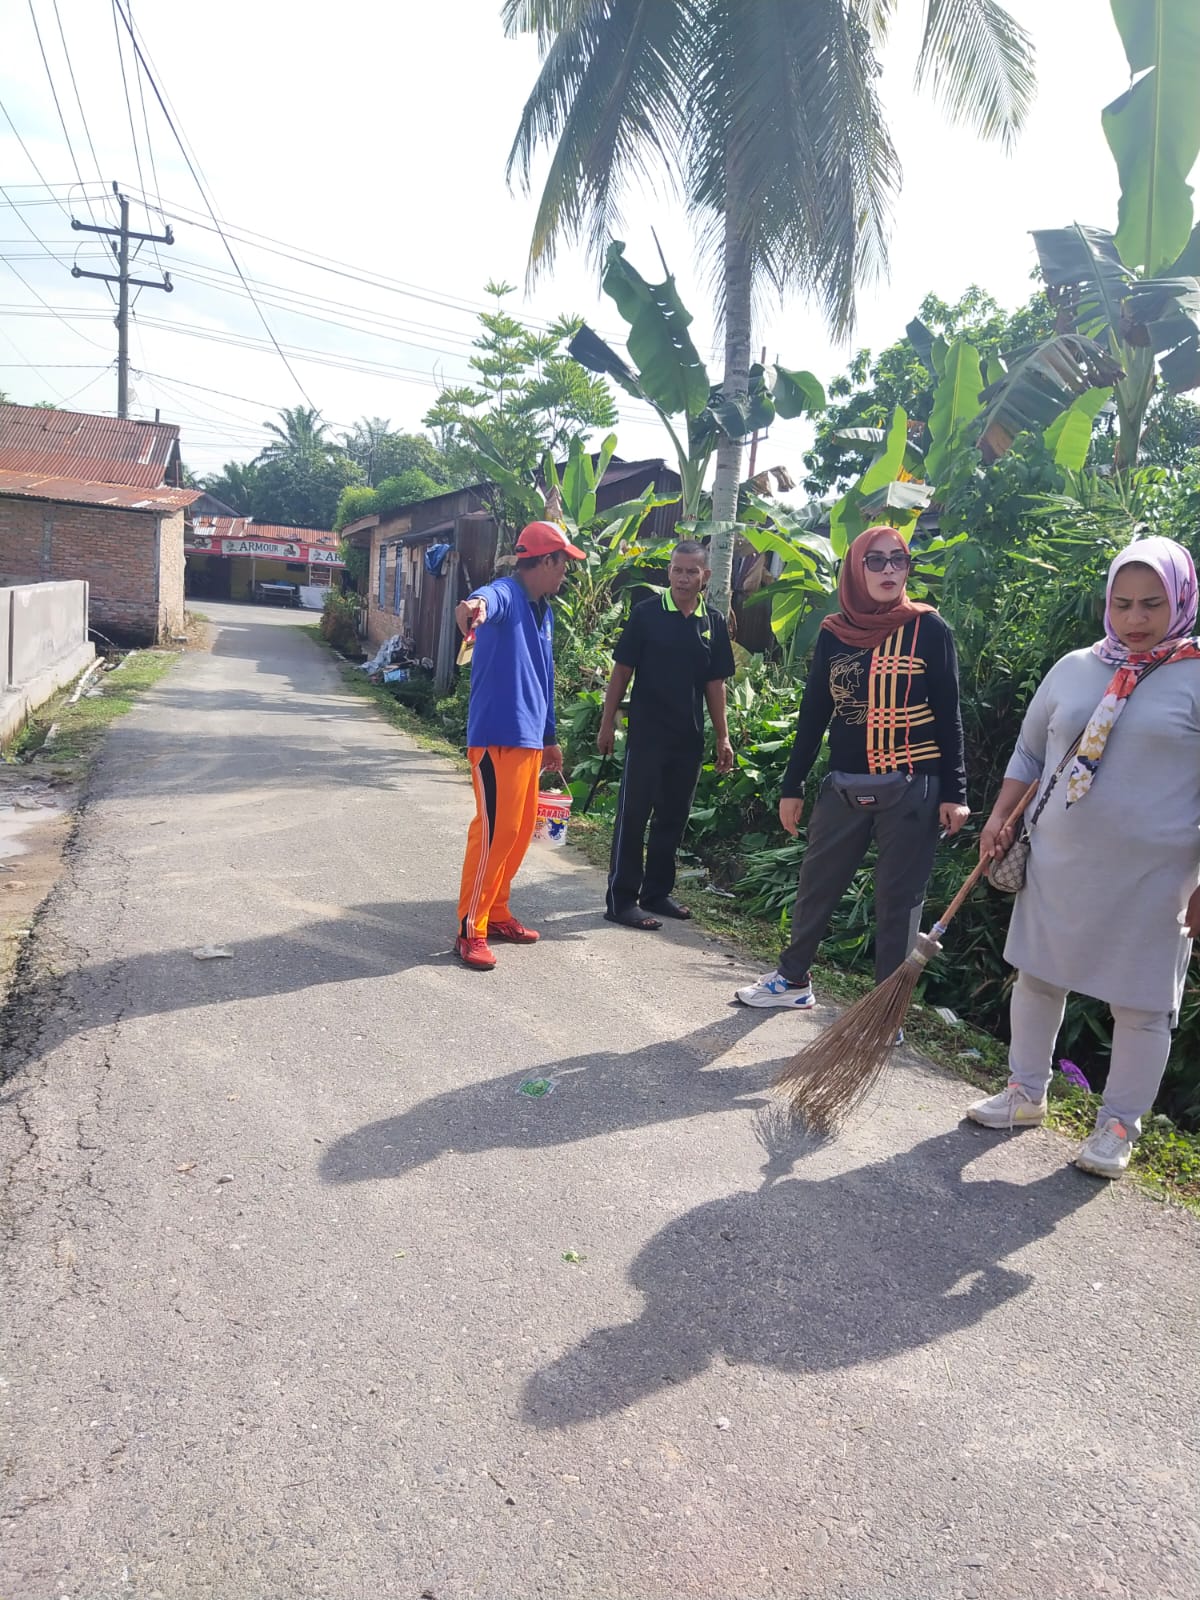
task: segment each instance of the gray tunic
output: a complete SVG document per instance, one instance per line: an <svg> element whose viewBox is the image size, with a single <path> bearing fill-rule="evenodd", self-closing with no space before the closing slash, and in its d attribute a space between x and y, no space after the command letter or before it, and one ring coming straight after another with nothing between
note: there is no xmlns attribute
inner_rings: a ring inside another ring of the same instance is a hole
<svg viewBox="0 0 1200 1600"><path fill-rule="evenodd" d="M1004 956L1011 965L1060 988L1139 1010L1178 1013L1191 949L1179 919L1200 877L1200 660L1187 660L1163 665L1135 689L1112 732L1089 792L1067 811L1065 771L1031 834L1031 852L1025 888L1017 895ZM1006 776L1028 782L1053 772L1099 702L1114 672L1088 650L1066 655L1050 670L1031 702Z"/></svg>

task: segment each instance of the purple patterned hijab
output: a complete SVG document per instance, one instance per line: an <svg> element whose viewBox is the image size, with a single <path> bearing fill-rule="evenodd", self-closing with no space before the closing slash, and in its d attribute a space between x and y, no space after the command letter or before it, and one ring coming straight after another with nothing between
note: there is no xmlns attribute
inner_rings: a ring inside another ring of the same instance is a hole
<svg viewBox="0 0 1200 1600"><path fill-rule="evenodd" d="M1093 652L1108 665L1119 666L1169 653L1171 648L1191 636L1196 624L1198 604L1197 574L1191 555L1183 546L1166 537L1154 536L1134 541L1116 557L1110 566L1106 588L1105 638L1093 645ZM1153 651L1132 653L1118 638L1111 621L1111 598L1115 578L1123 566L1138 562L1152 569L1163 582L1171 609L1171 621L1165 637Z"/></svg>

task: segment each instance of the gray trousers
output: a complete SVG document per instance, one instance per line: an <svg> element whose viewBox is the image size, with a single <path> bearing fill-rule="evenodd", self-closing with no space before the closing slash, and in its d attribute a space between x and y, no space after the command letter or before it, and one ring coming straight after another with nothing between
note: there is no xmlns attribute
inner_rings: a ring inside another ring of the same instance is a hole
<svg viewBox="0 0 1200 1600"><path fill-rule="evenodd" d="M1141 1118L1150 1110L1160 1087L1170 1048L1170 1014L1111 1005L1113 1030L1110 1066L1097 1123L1114 1116L1135 1137L1141 1130ZM1013 989L1010 1004L1010 1077L1037 1101L1044 1097L1051 1078L1054 1045L1063 1020L1068 992L1021 971Z"/></svg>
<svg viewBox="0 0 1200 1600"><path fill-rule="evenodd" d="M875 971L877 983L892 975L904 961L915 941L939 834L939 783L935 777L916 777L903 799L884 811L854 810L826 779L811 815L804 858L791 923L791 941L781 954L777 969L793 983L806 979L831 917L874 840L879 848L874 872L875 906Z"/></svg>

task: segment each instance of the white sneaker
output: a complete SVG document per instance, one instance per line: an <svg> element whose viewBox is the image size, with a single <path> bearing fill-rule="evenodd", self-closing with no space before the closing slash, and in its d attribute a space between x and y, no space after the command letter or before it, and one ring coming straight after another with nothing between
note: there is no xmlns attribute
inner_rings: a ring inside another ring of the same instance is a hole
<svg viewBox="0 0 1200 1600"><path fill-rule="evenodd" d="M1130 1162L1134 1139L1121 1122L1111 1116L1091 1134L1075 1157L1075 1165L1085 1171L1107 1178L1117 1178L1125 1171Z"/></svg>
<svg viewBox="0 0 1200 1600"><path fill-rule="evenodd" d="M1036 1102L1019 1083L1010 1082L1004 1091L975 1102L967 1108L966 1116L986 1127L1011 1129L1042 1124L1047 1112L1046 1098Z"/></svg>
<svg viewBox="0 0 1200 1600"><path fill-rule="evenodd" d="M810 980L800 984L793 984L777 971L772 971L752 984L735 991L735 998L744 1005L758 1007L775 1007L799 1009L812 1009L815 1003Z"/></svg>

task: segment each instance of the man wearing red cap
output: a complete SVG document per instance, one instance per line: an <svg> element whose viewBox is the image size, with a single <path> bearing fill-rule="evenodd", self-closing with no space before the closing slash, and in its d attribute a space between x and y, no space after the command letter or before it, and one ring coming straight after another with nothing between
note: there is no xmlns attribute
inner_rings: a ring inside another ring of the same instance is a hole
<svg viewBox="0 0 1200 1600"><path fill-rule="evenodd" d="M476 815L470 826L460 889L456 954L472 970L489 970L497 964L488 939L533 945L540 936L511 915L509 893L534 831L541 771L563 772L563 756L556 739L554 701L553 618L548 599L561 588L568 559L584 559L584 552L569 543L561 527L539 520L524 527L516 545L516 572L479 588L456 607L456 621L464 636L476 631L468 720L468 749L476 800Z"/></svg>

